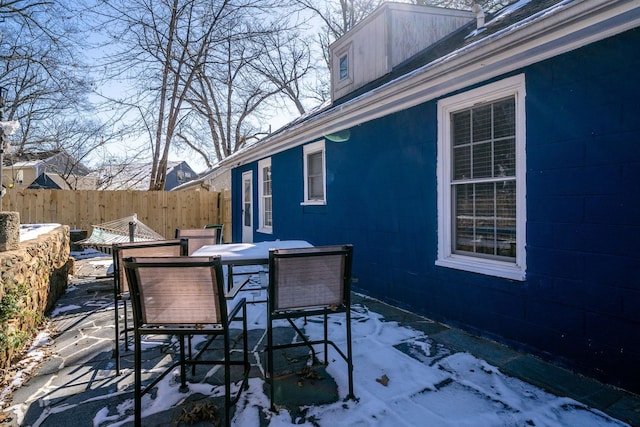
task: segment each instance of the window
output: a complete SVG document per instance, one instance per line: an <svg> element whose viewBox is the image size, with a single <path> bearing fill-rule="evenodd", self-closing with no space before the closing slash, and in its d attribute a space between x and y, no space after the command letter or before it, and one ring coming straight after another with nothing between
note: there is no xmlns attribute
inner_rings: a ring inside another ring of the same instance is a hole
<svg viewBox="0 0 640 427"><path fill-rule="evenodd" d="M525 270L525 228L526 224L525 189L525 116L524 107L525 87L524 76L520 75L439 101L438 106L439 121L438 152L438 224L439 230L438 265L518 280L524 280Z"/></svg>
<svg viewBox="0 0 640 427"><path fill-rule="evenodd" d="M353 83L354 75L354 62L353 47L352 43L349 43L337 49L333 52L331 61L332 63L332 82L335 88L343 88L347 87Z"/></svg>
<svg viewBox="0 0 640 427"><path fill-rule="evenodd" d="M259 161L258 165L259 214L260 227L258 231L265 233L272 233L273 218L272 193L271 158Z"/></svg>
<svg viewBox="0 0 640 427"><path fill-rule="evenodd" d="M339 80L343 80L349 77L349 59L348 54L345 53L344 55L340 57L339 62Z"/></svg>
<svg viewBox="0 0 640 427"><path fill-rule="evenodd" d="M315 143L308 144L303 147L304 163L304 200L303 204L325 204L326 200L325 191L326 187L325 178L325 145L323 140Z"/></svg>

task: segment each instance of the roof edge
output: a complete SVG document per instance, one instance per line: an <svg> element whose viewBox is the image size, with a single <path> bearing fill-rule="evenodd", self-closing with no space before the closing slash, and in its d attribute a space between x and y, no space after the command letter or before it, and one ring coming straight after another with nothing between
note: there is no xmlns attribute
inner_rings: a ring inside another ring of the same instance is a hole
<svg viewBox="0 0 640 427"><path fill-rule="evenodd" d="M267 137L250 149L229 157L219 163L220 167L233 168L321 138L325 135L358 125L420 104L447 94L584 46L640 26L640 6L632 0L612 2L608 0L586 0L561 2L532 16L530 20L521 21L489 36L455 51L371 91L299 123L280 134Z"/></svg>

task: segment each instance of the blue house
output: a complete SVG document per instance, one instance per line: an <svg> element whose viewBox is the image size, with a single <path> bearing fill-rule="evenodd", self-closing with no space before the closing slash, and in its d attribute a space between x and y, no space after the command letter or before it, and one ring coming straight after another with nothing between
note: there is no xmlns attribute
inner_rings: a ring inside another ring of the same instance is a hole
<svg viewBox="0 0 640 427"><path fill-rule="evenodd" d="M221 163L232 170L233 241L303 239L315 244L354 243L353 289L428 317L498 341L634 392L640 392L640 85L640 4L636 1L555 1L520 1L493 15L387 3L331 46L333 100Z"/></svg>

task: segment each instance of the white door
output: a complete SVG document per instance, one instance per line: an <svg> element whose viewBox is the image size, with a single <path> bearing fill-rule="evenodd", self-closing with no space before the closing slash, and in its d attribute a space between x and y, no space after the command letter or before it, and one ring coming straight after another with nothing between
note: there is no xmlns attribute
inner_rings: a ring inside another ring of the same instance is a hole
<svg viewBox="0 0 640 427"><path fill-rule="evenodd" d="M253 176L252 171L242 173L242 183L243 187L242 200L242 242L249 243L253 242Z"/></svg>

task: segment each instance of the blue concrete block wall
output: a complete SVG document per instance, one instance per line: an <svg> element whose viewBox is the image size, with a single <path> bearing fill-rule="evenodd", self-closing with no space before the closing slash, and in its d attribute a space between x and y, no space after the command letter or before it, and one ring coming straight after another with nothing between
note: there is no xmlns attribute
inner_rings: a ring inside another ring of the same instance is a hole
<svg viewBox="0 0 640 427"><path fill-rule="evenodd" d="M350 141L339 143L326 142L328 202L326 206L300 206L303 192L301 147L272 156L274 219L273 235L254 234L254 240L305 239L314 244L354 243L354 289L430 317L506 343L631 390L640 392L640 247L640 56L640 29L631 31L517 71L526 75L527 149L527 279L520 282L434 266L437 253L436 161L437 153L437 105L434 101L352 128ZM233 212L239 212L240 174L255 163L233 170ZM239 240L239 216L234 214L234 240Z"/></svg>

